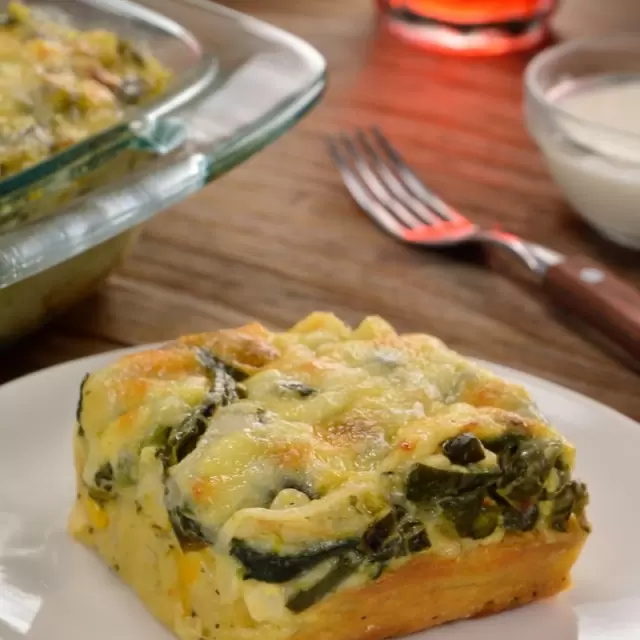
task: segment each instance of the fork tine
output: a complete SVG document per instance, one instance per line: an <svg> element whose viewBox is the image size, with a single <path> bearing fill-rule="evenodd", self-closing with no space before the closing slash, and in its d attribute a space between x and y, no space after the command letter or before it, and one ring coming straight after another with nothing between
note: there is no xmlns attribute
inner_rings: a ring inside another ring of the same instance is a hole
<svg viewBox="0 0 640 640"><path fill-rule="evenodd" d="M333 137L327 137L327 143L330 156L341 175L344 183L353 198L371 219L389 233L394 236L402 239L404 228L391 213L384 208L376 199L372 197L352 168L349 158Z"/></svg>
<svg viewBox="0 0 640 640"><path fill-rule="evenodd" d="M420 200L416 198L396 176L386 163L381 155L370 141L367 135L363 129L359 128L356 131L356 136L361 146L376 168L378 175L389 191L405 205L410 210L414 213L422 223L429 225L436 224L442 222L442 218L433 212Z"/></svg>
<svg viewBox="0 0 640 640"><path fill-rule="evenodd" d="M467 219L452 207L447 204L438 196L426 186L410 168L400 154L389 141L378 126L374 125L371 129L371 132L378 144L403 180L407 188L428 207L443 219L449 221L464 221Z"/></svg>
<svg viewBox="0 0 640 640"><path fill-rule="evenodd" d="M392 196L387 189L384 183L371 167L365 159L364 155L359 151L353 139L346 134L342 134L340 138L361 180L374 197L400 222L409 228L414 228L423 224L421 220L409 209L400 201Z"/></svg>

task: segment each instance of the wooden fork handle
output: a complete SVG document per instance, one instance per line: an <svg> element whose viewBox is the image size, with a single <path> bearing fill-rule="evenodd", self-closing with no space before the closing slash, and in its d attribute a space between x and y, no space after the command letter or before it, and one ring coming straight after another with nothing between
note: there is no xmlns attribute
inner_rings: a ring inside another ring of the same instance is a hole
<svg viewBox="0 0 640 640"><path fill-rule="evenodd" d="M572 257L557 265L549 268L543 282L543 287L556 305L560 306L576 315L603 333L636 360L640 361L640 291L622 280L599 264L585 257Z"/></svg>

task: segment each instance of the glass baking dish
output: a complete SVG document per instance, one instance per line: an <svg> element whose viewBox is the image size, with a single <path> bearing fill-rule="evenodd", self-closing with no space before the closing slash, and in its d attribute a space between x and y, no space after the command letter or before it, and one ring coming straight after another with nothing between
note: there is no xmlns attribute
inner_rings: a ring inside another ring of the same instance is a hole
<svg viewBox="0 0 640 640"><path fill-rule="evenodd" d="M128 108L121 122L16 174L0 179L0 234L55 212L81 194L90 193L100 185L113 180L157 155L167 154L182 143L181 130L163 128L161 118L197 97L215 83L217 66L216 57L188 30L161 14L121 0L20 0L25 5L47 22L68 24L81 30L104 29L116 33L121 41L131 43L151 55L172 73L173 79L169 89L151 103Z"/></svg>
<svg viewBox="0 0 640 640"><path fill-rule="evenodd" d="M117 127L71 149L72 162L60 155L50 160L53 168L34 167L64 186L80 175L97 177L95 184L73 195L72 200L45 217L0 235L0 343L6 343L33 329L93 289L119 261L134 239L139 226L159 211L183 199L252 155L296 123L321 96L326 82L326 65L321 55L304 41L271 25L205 0L144 0L136 4L125 0L62 0L58 3L75 16L104 25L103 16L109 13L108 24L117 31L139 29L171 46L156 47L156 55L175 65L174 51L181 49L186 69L169 96L137 114ZM2 191L5 181L0 182L0 199L12 191ZM24 172L15 176L25 181Z"/></svg>

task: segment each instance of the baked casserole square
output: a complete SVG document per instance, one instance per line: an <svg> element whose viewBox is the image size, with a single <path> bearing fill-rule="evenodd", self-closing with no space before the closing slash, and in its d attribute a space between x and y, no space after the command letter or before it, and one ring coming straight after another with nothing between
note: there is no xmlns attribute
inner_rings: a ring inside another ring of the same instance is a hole
<svg viewBox="0 0 640 640"><path fill-rule="evenodd" d="M455 620L493 613L550 596L568 587L570 573L589 532L586 487L573 478L574 448L545 420L524 388L504 381L426 335L399 335L382 318L370 317L352 330L331 314L314 313L286 332L271 332L256 323L241 328L185 337L160 348L129 355L84 378L74 439L78 494L70 519L70 534L99 554L138 595L152 613L182 640L375 640L400 636Z"/></svg>

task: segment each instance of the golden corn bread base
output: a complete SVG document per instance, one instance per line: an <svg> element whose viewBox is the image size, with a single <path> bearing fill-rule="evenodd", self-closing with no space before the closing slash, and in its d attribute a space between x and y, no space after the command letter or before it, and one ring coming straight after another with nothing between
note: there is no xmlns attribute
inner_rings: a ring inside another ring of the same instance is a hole
<svg viewBox="0 0 640 640"><path fill-rule="evenodd" d="M390 566L377 580L338 590L307 610L274 622L258 622L251 616L243 597L236 592L242 581L221 579L219 567L234 561L217 555L212 550L185 552L181 549L164 508L161 461L155 460L154 481L146 493L136 486L123 489L117 498L100 505L89 497L82 477L86 452L83 439L76 434L74 444L78 496L68 524L71 535L92 549L131 587L154 616L183 640L200 640L204 637L216 640L375 640L401 636L456 620L499 612L557 594L570 585L569 575L587 536L572 515L568 532L540 531L521 534L508 534L500 541L464 547L458 555L450 556L430 551L416 554L398 566ZM248 358L255 359L257 367L274 356L262 328L253 326L242 330L184 338L181 344L214 342L222 357L243 353L245 367ZM148 362L157 367L171 362L171 346L121 360L124 371ZM483 382L477 391L496 388L498 381ZM236 593L229 593L229 583L235 583Z"/></svg>
<svg viewBox="0 0 640 640"><path fill-rule="evenodd" d="M131 501L114 508L107 507L103 516L113 521L102 529L97 521L91 533L72 516L71 534L98 552L136 592L153 615L184 640L200 640L201 627L191 627L191 607L195 608L206 627L205 613L213 613L209 628L210 637L216 640L308 640L378 640L402 636L458 620L497 613L555 595L570 587L570 572L580 553L587 536L573 517L569 532L556 535L550 542L540 533L512 534L500 543L475 547L452 559L428 553L416 555L396 570L387 572L377 580L362 587L339 591L295 618L295 625L278 626L254 623L241 602L225 603L208 572L210 560L201 552L183 552L169 528L159 536L158 525L141 521ZM117 562L127 557L127 572L123 573Z"/></svg>
<svg viewBox="0 0 640 640"><path fill-rule="evenodd" d="M317 640L378 640L406 635L453 621L496 613L555 595L570 586L570 571L579 555L587 536L573 520L570 531L549 543L536 533L507 536L502 543L474 548L453 559L426 554L415 556L397 570L384 575L377 581L357 590L335 594L301 616L301 627L292 640L312 639Z"/></svg>

